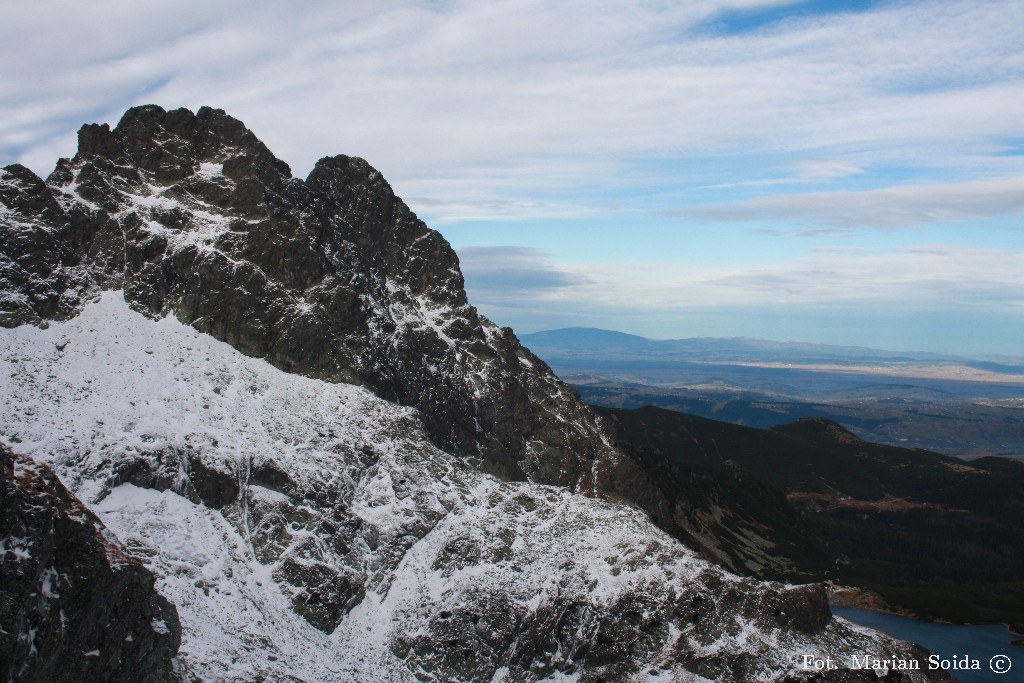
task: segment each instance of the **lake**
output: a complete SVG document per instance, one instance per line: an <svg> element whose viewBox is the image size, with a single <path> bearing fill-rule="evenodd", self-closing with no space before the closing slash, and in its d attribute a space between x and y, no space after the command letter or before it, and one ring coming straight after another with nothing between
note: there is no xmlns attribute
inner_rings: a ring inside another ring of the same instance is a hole
<svg viewBox="0 0 1024 683"><path fill-rule="evenodd" d="M967 655L981 661L981 671L950 670L949 673L964 683L1018 683L1024 680L1024 648L1012 645L1011 641L1022 637L1012 635L1006 627L995 625L976 626L970 625L954 625L919 621L895 615L863 609L832 605L832 612L860 625L884 631L896 637L918 643L945 659ZM1013 664L1006 674L994 673L989 666L990 660L997 655L1006 655Z"/></svg>

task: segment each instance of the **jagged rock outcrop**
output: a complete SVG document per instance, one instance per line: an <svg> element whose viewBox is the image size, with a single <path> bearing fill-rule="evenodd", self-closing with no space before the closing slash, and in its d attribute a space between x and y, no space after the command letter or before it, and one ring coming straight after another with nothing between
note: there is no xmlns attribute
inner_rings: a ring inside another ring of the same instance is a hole
<svg viewBox="0 0 1024 683"><path fill-rule="evenodd" d="M634 499L656 489L612 446L587 407L507 330L495 327L467 303L455 255L440 236L423 225L364 161L341 156L324 160L301 182L238 122L213 109L171 112L143 106L129 111L116 128L85 126L76 158L61 161L44 186L13 166L0 176L5 262L11 264L0 332L0 439L45 462L152 573L182 619L180 658L202 680L536 681L562 674L580 680L872 680L874 673L845 668L820 674L800 669L798 654L827 655L841 663L854 653L920 660L914 647L832 618L821 590L744 580L704 561L655 527L645 514L620 502L573 493L624 492ZM945 680L940 676L894 674L892 680Z"/></svg>
<svg viewBox="0 0 1024 683"><path fill-rule="evenodd" d="M81 681L178 681L182 671L175 658L180 642L180 628L175 608L154 590L154 577L113 539L96 516L70 494L46 465L16 455L0 444L0 582L0 677L6 681L74 682Z"/></svg>
<svg viewBox="0 0 1024 683"><path fill-rule="evenodd" d="M0 170L0 325L10 327L25 323L39 323L48 319L65 319L80 310L83 298L94 286L93 280L80 264L81 259L69 241L73 231L68 217L45 183L27 168L14 164Z"/></svg>

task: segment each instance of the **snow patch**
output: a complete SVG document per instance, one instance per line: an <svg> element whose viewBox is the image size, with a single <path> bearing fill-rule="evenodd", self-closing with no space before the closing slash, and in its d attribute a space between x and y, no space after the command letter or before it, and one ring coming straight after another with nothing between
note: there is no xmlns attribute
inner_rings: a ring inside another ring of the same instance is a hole
<svg viewBox="0 0 1024 683"><path fill-rule="evenodd" d="M214 163L204 162L200 164L199 170L194 174L206 180L212 180L223 176L223 163Z"/></svg>

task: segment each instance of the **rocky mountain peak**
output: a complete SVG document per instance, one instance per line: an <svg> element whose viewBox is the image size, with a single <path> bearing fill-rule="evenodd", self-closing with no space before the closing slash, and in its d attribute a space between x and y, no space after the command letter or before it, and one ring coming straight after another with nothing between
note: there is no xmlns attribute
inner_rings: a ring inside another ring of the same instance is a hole
<svg viewBox="0 0 1024 683"><path fill-rule="evenodd" d="M593 416L570 387L562 383L510 333L497 328L468 304L456 254L442 237L419 220L376 170L363 160L342 155L321 159L305 181L297 179L242 123L215 109L165 111L156 105L131 108L116 126L84 125L75 158L60 161L44 185L17 169L6 172L21 183L9 207L47 202L48 225L65 254L50 253L48 264L32 277L9 278L10 288L27 302L2 310L8 324L59 317L100 289L123 289L130 304L154 317L170 313L247 354L263 358L286 371L367 385L382 397L418 408L435 444L481 462L503 476L594 489L618 460ZM63 309L41 290L47 278L66 282Z"/></svg>
<svg viewBox="0 0 1024 683"><path fill-rule="evenodd" d="M128 109L112 132L108 124L84 124L78 134L79 150L73 162L101 158L150 173L162 185L181 181L197 172L201 163L223 163L230 159L249 159L256 165L286 178L292 174L288 165L275 157L258 138L239 121L229 116L222 110L202 107L195 114L184 108L167 112L154 104ZM276 179L271 173L263 173L264 182Z"/></svg>

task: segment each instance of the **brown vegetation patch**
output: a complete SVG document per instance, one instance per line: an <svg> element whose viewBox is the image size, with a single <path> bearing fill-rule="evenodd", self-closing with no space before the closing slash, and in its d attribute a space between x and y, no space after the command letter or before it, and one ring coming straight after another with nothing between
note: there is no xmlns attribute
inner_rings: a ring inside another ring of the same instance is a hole
<svg viewBox="0 0 1024 683"><path fill-rule="evenodd" d="M966 512L966 510L947 507L936 503L922 502L886 494L879 500L862 500L846 496L836 492L814 492L794 491L787 494L787 499L799 508L819 512L844 508L860 510L871 512L902 512L918 509L925 509L938 510L949 512Z"/></svg>

